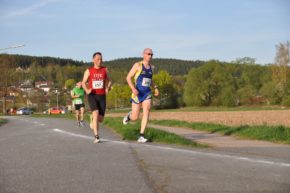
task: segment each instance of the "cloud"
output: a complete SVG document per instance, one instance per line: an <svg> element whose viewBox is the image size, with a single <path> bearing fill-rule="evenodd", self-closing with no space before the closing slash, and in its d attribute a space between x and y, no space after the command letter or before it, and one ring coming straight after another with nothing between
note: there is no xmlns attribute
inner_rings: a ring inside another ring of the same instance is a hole
<svg viewBox="0 0 290 193"><path fill-rule="evenodd" d="M44 7L51 3L59 1L60 0L43 0L39 2L35 2L35 3L23 8L17 9L19 10L14 10L6 13L6 14L3 15L6 17L11 18L23 16L28 15L39 9Z"/></svg>

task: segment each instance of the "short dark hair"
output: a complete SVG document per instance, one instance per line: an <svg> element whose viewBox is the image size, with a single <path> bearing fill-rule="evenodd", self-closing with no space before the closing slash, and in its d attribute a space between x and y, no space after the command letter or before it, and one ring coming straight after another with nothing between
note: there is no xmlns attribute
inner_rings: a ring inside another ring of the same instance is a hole
<svg viewBox="0 0 290 193"><path fill-rule="evenodd" d="M97 55L103 56L102 55L102 53L100 52L96 52L93 54L93 58Z"/></svg>

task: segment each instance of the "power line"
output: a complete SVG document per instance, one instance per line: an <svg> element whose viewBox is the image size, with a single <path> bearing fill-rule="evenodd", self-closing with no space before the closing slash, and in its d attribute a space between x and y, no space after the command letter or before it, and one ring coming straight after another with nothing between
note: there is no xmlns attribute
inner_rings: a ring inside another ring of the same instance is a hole
<svg viewBox="0 0 290 193"><path fill-rule="evenodd" d="M0 51L3 50L13 49L26 46L25 44L18 44L20 45L16 45L4 48L0 48Z"/></svg>

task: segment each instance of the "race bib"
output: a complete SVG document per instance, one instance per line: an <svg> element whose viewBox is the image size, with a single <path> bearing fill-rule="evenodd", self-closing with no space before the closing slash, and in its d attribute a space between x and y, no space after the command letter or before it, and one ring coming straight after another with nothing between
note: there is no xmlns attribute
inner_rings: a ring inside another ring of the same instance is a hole
<svg viewBox="0 0 290 193"><path fill-rule="evenodd" d="M82 104L82 99L76 99L75 102L75 104L80 105L78 104Z"/></svg>
<svg viewBox="0 0 290 193"><path fill-rule="evenodd" d="M93 81L92 84L92 88L95 89L102 89L103 87L103 85L104 81L102 80L96 80L98 81Z"/></svg>
<svg viewBox="0 0 290 193"><path fill-rule="evenodd" d="M151 79L149 78L143 78L142 81L142 86L146 87L150 87L151 85Z"/></svg>

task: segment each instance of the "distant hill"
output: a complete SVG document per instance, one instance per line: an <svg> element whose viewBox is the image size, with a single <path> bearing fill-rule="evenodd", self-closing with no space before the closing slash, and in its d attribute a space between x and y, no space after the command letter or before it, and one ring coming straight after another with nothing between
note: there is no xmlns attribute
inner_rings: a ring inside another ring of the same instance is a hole
<svg viewBox="0 0 290 193"><path fill-rule="evenodd" d="M9 55L13 57L19 67L25 68L29 67L33 62L37 62L35 63L42 66L45 66L49 64L59 64L60 66L71 65L84 65L85 63L83 62L70 59L67 59L52 57L45 56L41 57L37 56L19 55ZM0 54L0 58L6 55L8 54Z"/></svg>
<svg viewBox="0 0 290 193"><path fill-rule="evenodd" d="M167 70L170 74L175 75L184 75L188 73L188 72L191 68L200 66L206 62L200 61L189 61L174 59L164 59L158 58L153 60L152 62L154 66L156 71L163 70ZM129 70L133 65L135 63L142 60L142 58L125 58L123 59L118 59L104 62L104 65L110 68L124 70Z"/></svg>
<svg viewBox="0 0 290 193"><path fill-rule="evenodd" d="M69 59L50 57L45 56L43 57L36 56L18 55L11 55L14 59L19 67L25 68L29 67L33 62L43 67L47 66L48 64L64 66L68 65L83 66L88 66L92 64L80 61ZM156 71L163 70L167 71L173 75L185 75L191 68L200 66L206 62L202 61L192 61L173 59L166 59L158 58L153 60L152 64L153 63ZM141 58L134 57L130 58L117 59L113 60L104 62L104 65L115 70L119 69L123 71L128 71L136 61L137 62L143 59ZM6 55L8 54L0 54L0 58Z"/></svg>

